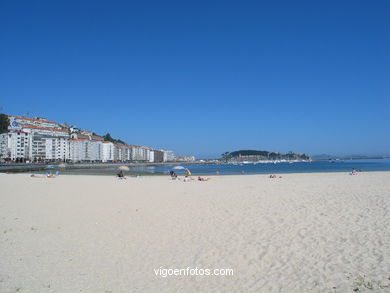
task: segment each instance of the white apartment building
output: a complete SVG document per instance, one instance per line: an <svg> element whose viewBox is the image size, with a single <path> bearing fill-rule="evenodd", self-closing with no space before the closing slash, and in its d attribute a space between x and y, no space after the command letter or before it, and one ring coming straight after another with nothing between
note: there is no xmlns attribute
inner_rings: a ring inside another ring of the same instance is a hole
<svg viewBox="0 0 390 293"><path fill-rule="evenodd" d="M171 150L161 150L163 153L163 162L173 162L175 160L175 156L173 151Z"/></svg>
<svg viewBox="0 0 390 293"><path fill-rule="evenodd" d="M125 144L119 143L115 143L115 149L114 156L114 160L119 161L130 161L131 159L131 150L129 146Z"/></svg>
<svg viewBox="0 0 390 293"><path fill-rule="evenodd" d="M102 161L105 162L109 162L114 160L115 144L111 142L106 141L102 143Z"/></svg>
<svg viewBox="0 0 390 293"><path fill-rule="evenodd" d="M130 146L131 150L131 160L134 161L149 161L150 157L150 150L148 147L134 146Z"/></svg>
<svg viewBox="0 0 390 293"><path fill-rule="evenodd" d="M149 150L149 162L154 162L155 158L155 153L152 149L150 152Z"/></svg>
<svg viewBox="0 0 390 293"><path fill-rule="evenodd" d="M58 123L42 118L31 118L15 116L9 116L10 122L10 126L19 126L23 128L27 126L34 126L48 128L54 128L61 129L61 127Z"/></svg>
<svg viewBox="0 0 390 293"><path fill-rule="evenodd" d="M3 159L7 158L12 160L21 159L29 159L29 142L30 134L21 130L13 130L7 133L0 134L0 157Z"/></svg>
<svg viewBox="0 0 390 293"><path fill-rule="evenodd" d="M83 146L85 139L75 139L71 138L73 139L69 139L69 159L74 162L76 162L83 161L83 160L85 157L83 150Z"/></svg>
<svg viewBox="0 0 390 293"><path fill-rule="evenodd" d="M84 139L69 139L69 159L74 162L93 161L102 161L103 151L102 141L96 141Z"/></svg>
<svg viewBox="0 0 390 293"><path fill-rule="evenodd" d="M21 158L32 160L67 160L69 151L68 142L69 135L67 130L61 128L59 124L42 118L32 118L13 116L9 116L10 122L7 135L2 135L1 140L1 147L0 153L3 158L7 158L12 160L23 159Z"/></svg>
<svg viewBox="0 0 390 293"><path fill-rule="evenodd" d="M6 159L17 160L46 161L59 160L63 161L67 160L78 161L101 161L105 162L120 161L161 162L174 161L175 157L172 151L160 150L153 149L145 146L138 146L119 143L106 142L103 137L94 135L91 131L81 130L74 126L69 127L65 124L61 125L55 122L42 118L31 118L15 116L9 116L10 122L8 129L8 133L0 134L0 160ZM195 158L182 157L181 159L191 160Z"/></svg>
<svg viewBox="0 0 390 293"><path fill-rule="evenodd" d="M38 132L29 133L28 150L28 157L33 160L59 160L64 161L69 159L69 142L67 136L56 136L45 134Z"/></svg>
<svg viewBox="0 0 390 293"><path fill-rule="evenodd" d="M45 159L50 160L61 160L65 161L65 160L69 159L69 140L64 138L55 138L51 137L49 138L45 138L43 139L45 144Z"/></svg>
<svg viewBox="0 0 390 293"><path fill-rule="evenodd" d="M69 135L67 131L62 129L56 128L51 128L29 125L27 125L22 128L30 134L29 139L29 158L33 160L65 160L69 159L69 146L68 141Z"/></svg>
<svg viewBox="0 0 390 293"><path fill-rule="evenodd" d="M8 133L3 133L1 134L0 135L0 161L1 161L9 156L7 156L8 142Z"/></svg>

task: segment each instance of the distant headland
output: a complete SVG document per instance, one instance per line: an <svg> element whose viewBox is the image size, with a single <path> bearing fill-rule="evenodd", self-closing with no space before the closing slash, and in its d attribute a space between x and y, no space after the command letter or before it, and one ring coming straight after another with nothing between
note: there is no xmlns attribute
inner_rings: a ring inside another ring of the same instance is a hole
<svg viewBox="0 0 390 293"><path fill-rule="evenodd" d="M226 152L221 155L221 160L228 162L232 162L236 161L239 162L246 161L250 162L263 161L305 161L310 160L309 156L305 154L296 153L292 152L285 153L273 152L261 150L237 150L239 151Z"/></svg>

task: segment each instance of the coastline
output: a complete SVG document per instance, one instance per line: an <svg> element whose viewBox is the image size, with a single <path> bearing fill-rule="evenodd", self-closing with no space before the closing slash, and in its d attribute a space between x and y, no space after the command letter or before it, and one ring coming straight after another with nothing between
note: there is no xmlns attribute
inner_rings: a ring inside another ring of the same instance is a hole
<svg viewBox="0 0 390 293"><path fill-rule="evenodd" d="M81 169L103 169L113 167L118 167L124 165L131 167L158 166L166 166L184 164L188 165L191 164L202 164L197 162L177 162L155 163L143 163L145 162L139 163L120 162L118 163L73 163L67 164L66 169L72 170L72 169L76 170ZM0 164L0 172L11 172L16 173L23 172L38 171L47 170L47 166L54 164L47 163L43 164L25 163L19 163L17 164ZM58 166L58 163L54 165L54 166Z"/></svg>
<svg viewBox="0 0 390 293"><path fill-rule="evenodd" d="M227 174L239 174L246 169L256 166L260 166L267 167L267 170L259 170L252 174L280 173L285 172L285 173L340 172L345 172L349 171L353 168L358 169L362 169L366 172L377 171L390 171L390 159L382 158L369 159L366 158L362 159L358 159L342 161L333 165L333 167L341 167L340 162L344 165L349 165L350 169L338 169L330 168L326 170L316 169L311 170L311 166L321 164L329 166L329 162L334 163L337 161L321 160L288 162L280 162L275 164L277 167L289 164L293 167L302 164L306 164L306 168L295 170L292 168L291 172L286 168L283 170L276 170L272 167L274 163L267 162L246 164L230 163L197 161L193 162L165 162L161 163L139 162L127 162L105 163L69 163L65 164L66 168L62 168L60 163L42 163L38 164L28 163L0 164L0 173L23 173L30 172L47 171L49 166L60 171L70 171L74 173L91 170L92 171L106 170L112 172L118 167L123 165L127 166L131 169L142 168L160 168L160 171L155 173L167 173L168 169L161 170L165 167L181 165L187 166L192 169L193 168L211 166L224 168L229 167L236 167L235 172ZM385 168L378 167L369 170L359 164L368 160L377 163L385 161L388 162ZM134 170L129 170L135 174L140 172L144 175L154 175L153 172ZM197 175L213 175L210 171L206 172L203 170L197 170ZM214 168L215 172L220 168Z"/></svg>
<svg viewBox="0 0 390 293"><path fill-rule="evenodd" d="M206 177L211 179L214 178L230 177L234 178L247 177L257 177L268 178L272 173L257 173L253 174L247 173L242 174L192 174L192 180L196 180L198 176L202 177ZM346 171L330 171L328 172L286 172L276 173L277 176L282 176L282 178L290 176L304 176L313 174L314 175L319 175L323 176L330 175L346 175L351 176L350 172ZM164 178L171 181L170 175L161 173L144 173L130 172L126 171L124 175L128 179L137 178L137 174L144 178L149 178L147 177L156 178ZM89 173L83 174L85 173L78 174L66 173L64 174L60 173L57 179L60 177L81 177L85 176L90 177L97 177L99 178L104 177L109 178L113 178L117 179L117 171L112 173L88 174ZM13 173L0 173L0 175L14 175L25 176L29 177L34 174L40 174L44 175L44 173L28 172L19 172ZM385 170L383 171L369 171L359 172L357 176L363 176L366 174L374 175L377 174L389 174L390 176L390 171ZM179 174L177 178L182 179L185 177L185 174ZM46 171L51 171L47 169L43 169Z"/></svg>
<svg viewBox="0 0 390 293"><path fill-rule="evenodd" d="M48 171L58 171L62 174L99 175L106 175L115 174L120 166L125 165L130 168L128 174L136 175L140 174L144 176L154 176L158 174L167 174L174 166L181 165L190 169L193 175L208 176L212 176L217 174L222 175L263 174L323 173L330 172L349 172L353 169L365 172L380 171L390 171L390 159L359 159L361 160L333 161L321 161L305 162L303 161L291 163L286 162L274 163L242 164L235 164L200 162L176 162L154 163L127 163L123 162L117 163L88 163L66 164L28 164L0 165L0 173L44 173Z"/></svg>

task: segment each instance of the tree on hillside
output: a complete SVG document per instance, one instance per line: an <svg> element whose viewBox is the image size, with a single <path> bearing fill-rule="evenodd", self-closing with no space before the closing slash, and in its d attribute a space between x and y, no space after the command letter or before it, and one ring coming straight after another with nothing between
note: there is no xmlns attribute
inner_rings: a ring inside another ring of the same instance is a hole
<svg viewBox="0 0 390 293"><path fill-rule="evenodd" d="M104 140L105 141L114 142L114 140L111 136L110 133L107 133L107 134L103 136Z"/></svg>
<svg viewBox="0 0 390 293"><path fill-rule="evenodd" d="M8 127L10 122L8 116L5 114L0 114L0 133L4 133L8 131Z"/></svg>
<svg viewBox="0 0 390 293"><path fill-rule="evenodd" d="M222 154L221 155L222 159L226 161L231 159L232 157L230 153L231 152L226 152Z"/></svg>
<svg viewBox="0 0 390 293"><path fill-rule="evenodd" d="M126 144L125 142L119 139L116 139L112 138L110 134L108 132L107 134L103 136L105 142L106 141L107 141L115 143L119 143Z"/></svg>

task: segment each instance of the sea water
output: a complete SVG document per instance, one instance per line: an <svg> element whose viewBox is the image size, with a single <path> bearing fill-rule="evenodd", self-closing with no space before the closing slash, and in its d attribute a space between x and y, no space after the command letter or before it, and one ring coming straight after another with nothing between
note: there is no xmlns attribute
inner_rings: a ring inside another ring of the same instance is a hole
<svg viewBox="0 0 390 293"><path fill-rule="evenodd" d="M350 172L353 168L361 172L376 171L390 171L390 159L360 159L358 160L317 161L309 162L296 162L292 163L284 162L280 163L234 164L181 164L179 165L189 169L193 175L228 175L251 174L272 174L295 173L328 172ZM179 164L176 163L171 165L157 166L130 167L130 171L124 172L130 174L148 174L152 175L167 174ZM61 174L79 174L102 175L114 174L118 172L117 167L111 166L106 168L61 170ZM179 175L185 174L185 170L173 170Z"/></svg>

